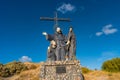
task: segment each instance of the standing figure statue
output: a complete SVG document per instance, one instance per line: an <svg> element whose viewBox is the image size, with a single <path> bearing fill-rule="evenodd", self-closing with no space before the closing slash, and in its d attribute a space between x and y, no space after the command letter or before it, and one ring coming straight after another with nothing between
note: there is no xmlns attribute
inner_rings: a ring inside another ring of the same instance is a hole
<svg viewBox="0 0 120 80"><path fill-rule="evenodd" d="M47 34L46 32L43 32L43 35L45 35L47 40L50 41L54 40L56 42L56 46L55 50L56 60L58 61L65 60L66 54L66 44L67 40L65 36L63 34L60 28L58 27L57 26L56 31L54 35Z"/></svg>
<svg viewBox="0 0 120 80"><path fill-rule="evenodd" d="M68 35L68 45L69 43L68 48L68 54L69 60L75 60L76 58L76 40L75 35L73 31L73 29L74 28L70 27Z"/></svg>

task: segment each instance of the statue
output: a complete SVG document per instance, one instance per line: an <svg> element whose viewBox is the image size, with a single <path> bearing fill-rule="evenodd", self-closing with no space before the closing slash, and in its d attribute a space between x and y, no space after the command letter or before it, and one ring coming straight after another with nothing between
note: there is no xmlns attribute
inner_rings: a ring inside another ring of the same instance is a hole
<svg viewBox="0 0 120 80"><path fill-rule="evenodd" d="M50 46L48 47L47 56L47 61L55 61L56 59L55 51L56 45L55 41L53 39L50 43Z"/></svg>
<svg viewBox="0 0 120 80"><path fill-rule="evenodd" d="M55 17L54 18L46 17L40 17L41 21L42 20L54 21L55 23L54 27L55 31L55 34L51 35L52 34L48 34L45 32L43 32L43 34L46 38L47 40L55 44L55 47L53 48L54 45L52 44L51 43L49 47L48 48L48 54L47 52L48 56L48 59L56 61L57 59L57 61L66 60L74 60L76 55L76 42L74 33L71 27L70 29L67 37L64 35L63 34L60 28L59 26L58 28L58 21L65 21L69 22L71 20L68 18L59 18L57 17L57 13L55 13Z"/></svg>
<svg viewBox="0 0 120 80"><path fill-rule="evenodd" d="M75 60L76 58L76 40L75 35L73 31L73 29L74 28L70 27L68 35L68 45L69 43L68 48L68 54L69 60Z"/></svg>
<svg viewBox="0 0 120 80"><path fill-rule="evenodd" d="M58 21L70 21L70 19L68 18L59 18L57 17L57 13L56 13L54 18L48 17L42 17L40 18L41 20L54 21L55 23L54 27L55 31L52 35L45 32L42 33L50 43L49 47L48 45L47 56L47 62L46 62L42 65L40 71L41 69L41 76L42 80L54 79L55 80L64 80L62 79L69 80L84 80L84 76L82 75L81 71L80 67L81 69L80 63L77 59L76 61L76 38L72 27L69 28L69 31L67 36L64 35L61 30L59 26L58 28Z"/></svg>
<svg viewBox="0 0 120 80"><path fill-rule="evenodd" d="M56 46L55 51L56 59L57 61L66 60L65 55L66 57L66 44L67 46L66 42L67 44L67 39L66 38L63 34L60 28L58 27L57 26L56 31L54 35L47 34L46 32L43 32L43 35L45 35L47 40L50 41L54 40L56 42Z"/></svg>

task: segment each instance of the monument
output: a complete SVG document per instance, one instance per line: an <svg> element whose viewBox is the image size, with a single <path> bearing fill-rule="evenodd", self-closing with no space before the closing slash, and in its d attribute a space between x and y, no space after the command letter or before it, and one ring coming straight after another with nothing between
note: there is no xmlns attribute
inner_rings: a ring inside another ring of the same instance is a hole
<svg viewBox="0 0 120 80"><path fill-rule="evenodd" d="M47 61L42 64L40 70L40 80L84 80L84 76L82 75L80 61L76 59L76 38L72 27L69 28L68 34L66 37L63 33L61 29L58 25L58 21L70 21L70 19L68 18L59 18L57 17L57 13L55 13L55 17L54 18L46 17L40 17L40 20L44 20L53 21L55 22L54 27L54 32L55 30L54 34L49 34L46 32L44 32L42 33L50 43L49 47L48 45L47 56Z"/></svg>

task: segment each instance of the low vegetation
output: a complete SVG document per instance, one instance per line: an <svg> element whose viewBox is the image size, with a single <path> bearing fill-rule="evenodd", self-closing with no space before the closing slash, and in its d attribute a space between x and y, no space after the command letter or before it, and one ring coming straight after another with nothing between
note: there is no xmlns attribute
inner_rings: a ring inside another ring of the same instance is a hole
<svg viewBox="0 0 120 80"><path fill-rule="evenodd" d="M81 70L82 68L82 73L84 73L85 74L90 72L91 70L86 67L82 67Z"/></svg>
<svg viewBox="0 0 120 80"><path fill-rule="evenodd" d="M23 71L28 70L28 69L23 63L14 61L15 62L10 62L10 63L3 65L4 64L0 64L0 76L3 77L9 77L13 75L18 74Z"/></svg>
<svg viewBox="0 0 120 80"><path fill-rule="evenodd" d="M105 61L102 66L102 70L109 72L120 72L120 58L113 58L113 59Z"/></svg>

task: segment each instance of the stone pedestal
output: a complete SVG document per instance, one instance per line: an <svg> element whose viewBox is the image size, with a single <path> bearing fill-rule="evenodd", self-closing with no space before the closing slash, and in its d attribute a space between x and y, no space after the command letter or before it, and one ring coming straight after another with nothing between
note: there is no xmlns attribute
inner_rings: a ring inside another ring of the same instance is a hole
<svg viewBox="0 0 120 80"><path fill-rule="evenodd" d="M40 80L84 80L83 77L82 72L81 74L81 69L80 62L77 60L73 60L69 61L49 61L42 64L40 70Z"/></svg>

